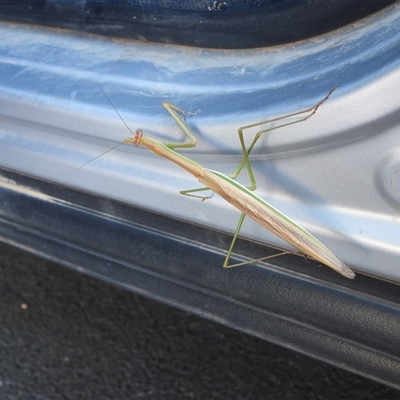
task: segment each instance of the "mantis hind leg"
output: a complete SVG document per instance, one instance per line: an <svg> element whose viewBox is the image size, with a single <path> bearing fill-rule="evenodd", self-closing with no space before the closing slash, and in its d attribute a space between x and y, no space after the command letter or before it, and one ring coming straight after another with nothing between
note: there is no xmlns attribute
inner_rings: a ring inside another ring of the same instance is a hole
<svg viewBox="0 0 400 400"><path fill-rule="evenodd" d="M229 249L223 265L224 268L232 268L242 266L256 262L265 260L292 253L294 252L290 251L281 251L276 254L271 255L257 259L255 259L248 261L229 265L229 261L231 257L234 246L239 235L240 230L244 221L246 214L242 213L239 219L237 227L234 235Z"/></svg>
<svg viewBox="0 0 400 400"><path fill-rule="evenodd" d="M252 169L249 157L258 140L263 134L288 126L303 122L312 117L316 113L318 109L330 96L337 87L338 86L334 86L323 99L313 106L306 109L274 118L246 125L238 129L239 138L243 154L243 158L239 165L231 177L232 179L236 179L245 165L247 170L251 185L247 189L254 191L257 187L255 178ZM283 122L275 126L268 127L257 132L249 146L247 148L244 139L244 130L267 124L270 124L281 121Z"/></svg>

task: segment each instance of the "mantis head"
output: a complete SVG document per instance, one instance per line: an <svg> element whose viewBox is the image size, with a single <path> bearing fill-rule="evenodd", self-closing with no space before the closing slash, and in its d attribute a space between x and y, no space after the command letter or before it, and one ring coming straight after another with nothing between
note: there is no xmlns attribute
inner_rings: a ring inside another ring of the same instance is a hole
<svg viewBox="0 0 400 400"><path fill-rule="evenodd" d="M125 138L124 141L125 143L134 144L132 145L137 146L140 144L143 133L141 129L137 129L133 138Z"/></svg>

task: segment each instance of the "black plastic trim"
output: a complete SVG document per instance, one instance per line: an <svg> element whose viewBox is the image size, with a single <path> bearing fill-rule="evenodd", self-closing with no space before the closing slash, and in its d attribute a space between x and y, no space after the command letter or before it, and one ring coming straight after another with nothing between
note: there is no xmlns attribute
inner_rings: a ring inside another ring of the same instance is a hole
<svg viewBox="0 0 400 400"><path fill-rule="evenodd" d="M0 169L0 240L27 250L89 275L259 337L295 350L400 389L400 340L398 335L400 323L400 298L398 285L358 274L354 281L347 280L329 269L297 256L288 256L272 259L273 263L258 263L225 271L221 266L230 239L230 235L149 212L7 170ZM269 251L266 246L240 239L237 251L258 257Z"/></svg>

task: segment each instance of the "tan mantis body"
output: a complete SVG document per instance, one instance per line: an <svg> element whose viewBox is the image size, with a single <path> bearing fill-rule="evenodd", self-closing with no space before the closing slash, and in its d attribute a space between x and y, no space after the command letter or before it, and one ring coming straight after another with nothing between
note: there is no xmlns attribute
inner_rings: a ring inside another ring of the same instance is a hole
<svg viewBox="0 0 400 400"><path fill-rule="evenodd" d="M248 157L256 142L262 133L284 126L299 122L308 118L315 113L319 105L328 98L335 88L333 88L324 99L315 106L309 109L272 120L273 121L298 115L307 112L311 112L308 116L297 121L284 124L258 133L250 146L246 149L243 139L242 130L258 124L249 125L238 130L244 154L244 158L233 177L236 177L245 164L252 184L251 188L247 188L222 173L204 168L192 160L172 150L178 147L196 147L196 140L185 122L176 112L184 113L179 108L167 102L162 103L166 109L181 128L189 139L190 143L173 143L167 144L150 138L144 137L142 131L138 129L134 137L123 139L127 143L145 146L156 154L173 162L193 175L208 188L219 195L242 212L236 232L224 263L224 267L229 268L228 264L232 249L246 214L251 218L298 249L305 255L309 256L321 262L346 277L351 279L355 277L354 272L338 259L319 241L315 237L268 203L252 192L256 186ZM180 192L186 194L204 189L197 189ZM240 263L232 266L242 265L247 263Z"/></svg>
<svg viewBox="0 0 400 400"><path fill-rule="evenodd" d="M289 251L284 251L278 254L251 261L232 265L228 265L233 248L246 215L298 249L302 254L313 258L328 266L345 277L353 279L356 274L342 262L319 241L307 231L274 207L252 192L256 189L256 183L250 163L249 156L259 138L265 133L306 120L314 115L320 105L327 100L336 87L335 85L322 100L312 107L280 117L248 125L240 128L238 132L244 158L231 178L222 173L204 168L194 161L174 151L175 148L188 148L197 146L196 140L184 119L180 117L178 113L185 114L181 109L168 102L164 102L163 106L189 139L187 143L165 143L143 136L142 130L138 129L133 138L127 138L123 141L136 146L143 145L156 154L173 162L193 175L207 187L181 191L181 194L192 195L191 193L209 189L218 194L223 198L242 212L234 236L223 265L226 269L286 254L293 253ZM259 131L253 139L250 145L246 148L244 141L243 130L265 124L272 123L287 119L288 122ZM234 180L242 170L245 165L252 185L247 188ZM129 128L100 85L98 85L127 128ZM290 120L303 114L309 114L296 120ZM96 157L97 158L113 149L113 148ZM81 166L78 170L88 163L89 161ZM207 198L193 195L196 197Z"/></svg>

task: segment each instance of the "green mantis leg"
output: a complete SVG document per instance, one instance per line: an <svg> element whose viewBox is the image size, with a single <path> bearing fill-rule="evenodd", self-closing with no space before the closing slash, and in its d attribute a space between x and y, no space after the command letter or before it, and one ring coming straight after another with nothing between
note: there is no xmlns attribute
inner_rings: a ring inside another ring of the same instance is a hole
<svg viewBox="0 0 400 400"><path fill-rule="evenodd" d="M322 100L315 105L311 107L297 112L255 123L244 126L238 129L238 133L241 146L244 157L234 173L230 178L236 179L246 164L246 166L251 185L247 188L250 190L255 190L257 185L252 170L249 156L255 145L261 136L266 133L288 126L303 122L312 117L317 111L320 105L324 103L330 96L337 87L338 86L334 86ZM297 119L288 121L272 127L257 132L248 148L247 149L244 140L244 131L247 129L288 119L298 117ZM303 114L307 115L302 116Z"/></svg>
<svg viewBox="0 0 400 400"><path fill-rule="evenodd" d="M197 143L196 139L188 126L185 121L186 112L174 105L166 101L162 103L166 110L174 120L189 139L189 142L173 143L164 143L167 147L172 149L179 148L189 148L196 147Z"/></svg>
<svg viewBox="0 0 400 400"><path fill-rule="evenodd" d="M183 190L179 192L180 194L192 197L199 198L203 201L208 199L212 198L212 195L204 196L193 194L191 193L204 191L211 190L207 187L202 187L200 188L191 189L187 190Z"/></svg>
<svg viewBox="0 0 400 400"><path fill-rule="evenodd" d="M231 268L235 267L242 266L256 262L265 260L288 254L292 254L294 252L290 251L281 251L275 254L274 254L264 257L258 259L254 259L249 261L233 264L229 265L229 261L235 244L237 239L244 220L246 215L245 213L241 213L236 230L234 235L226 257L224 262L223 265L224 268Z"/></svg>
<svg viewBox="0 0 400 400"><path fill-rule="evenodd" d="M195 138L192 132L186 123L184 119L186 113L178 107L168 102L164 102L163 106L189 139L189 142L183 143L163 143L168 147L172 149L179 148L187 148L196 147L197 143ZM203 201L207 199L211 198L211 196L204 196L192 194L192 193L197 192L205 191L210 189L207 187L200 188L185 190L180 191L180 195L181 194L193 197L199 198Z"/></svg>

